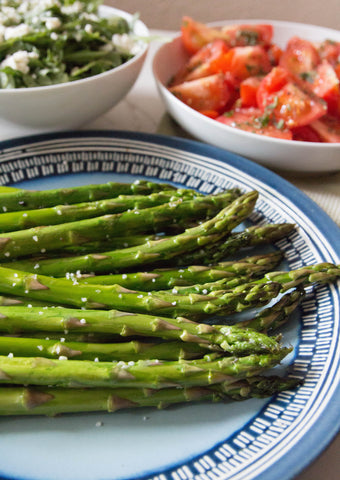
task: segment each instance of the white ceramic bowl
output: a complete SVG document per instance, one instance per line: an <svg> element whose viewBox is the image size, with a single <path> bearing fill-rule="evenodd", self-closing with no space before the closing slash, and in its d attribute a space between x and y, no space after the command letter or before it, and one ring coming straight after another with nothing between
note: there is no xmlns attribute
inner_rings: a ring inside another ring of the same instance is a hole
<svg viewBox="0 0 340 480"><path fill-rule="evenodd" d="M148 41L138 54L124 64L106 72L88 78L66 83L40 87L16 89L0 90L0 126L10 131L11 127L17 131L33 132L57 131L79 127L101 115L118 103L130 90L137 78L143 65L148 48ZM129 21L132 19L132 15L120 10L102 5L99 10L101 16L119 15ZM133 32L140 36L149 36L148 30L143 22L137 20Z"/></svg>
<svg viewBox="0 0 340 480"><path fill-rule="evenodd" d="M169 113L178 124L194 137L205 142L243 156L272 169L292 171L315 172L336 171L340 170L340 143L333 144L315 143L277 139L248 132L224 125L199 113L186 105L167 90L166 86L171 78L187 61L188 56L183 47L179 35L170 42L163 44L156 52L153 61L153 72L160 95ZM274 28L274 42L283 47L292 36L297 35L303 38L317 42L326 39L340 40L340 31L333 30L317 26L288 22L268 20L232 20L211 24L213 26L237 24L271 23Z"/></svg>

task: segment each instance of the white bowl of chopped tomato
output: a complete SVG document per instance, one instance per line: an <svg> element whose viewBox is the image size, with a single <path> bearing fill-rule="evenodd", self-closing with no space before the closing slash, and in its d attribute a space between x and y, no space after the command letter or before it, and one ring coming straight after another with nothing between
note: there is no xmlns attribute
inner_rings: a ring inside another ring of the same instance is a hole
<svg viewBox="0 0 340 480"><path fill-rule="evenodd" d="M169 113L184 129L197 139L247 157L270 168L282 170L316 172L340 170L340 32L319 26L279 21L247 20L229 21L206 25L185 16L182 22L180 34L171 41L162 45L155 54L153 62L153 71L158 89Z"/></svg>

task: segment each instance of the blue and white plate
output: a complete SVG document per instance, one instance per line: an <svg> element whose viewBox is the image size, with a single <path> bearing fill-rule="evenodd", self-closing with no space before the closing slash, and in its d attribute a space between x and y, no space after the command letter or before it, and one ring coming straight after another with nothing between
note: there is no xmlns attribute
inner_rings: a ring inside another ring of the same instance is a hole
<svg viewBox="0 0 340 480"><path fill-rule="evenodd" d="M205 403L180 406L161 411L144 409L106 414L98 413L60 416L55 418L37 418L9 417L0 419L0 477L4 479L41 480L117 480L123 479L178 480L254 480L287 480L293 477L322 451L339 429L340 375L339 325L340 321L340 288L339 283L318 288L313 296L304 302L294 320L284 331L284 343L294 345L294 352L287 359L291 373L305 380L300 388L263 400L258 399L220 404ZM124 132L102 132L91 131L45 135L8 141L0 143L0 184L32 189L43 189L105 182L111 180L126 182L141 178L169 182L208 193L238 185L244 190L257 189L260 194L255 213L251 217L250 222L294 222L299 226L295 234L277 244L285 252L288 269L323 261L340 263L340 230L320 208L289 183L260 166L223 150L191 141L159 136Z"/></svg>

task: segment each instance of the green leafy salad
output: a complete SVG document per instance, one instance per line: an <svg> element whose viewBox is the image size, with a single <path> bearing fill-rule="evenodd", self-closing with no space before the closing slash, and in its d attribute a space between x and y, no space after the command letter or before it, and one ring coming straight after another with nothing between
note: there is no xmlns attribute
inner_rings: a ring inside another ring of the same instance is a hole
<svg viewBox="0 0 340 480"><path fill-rule="evenodd" d="M0 89L6 89L44 86L78 80L105 72L124 63L138 53L142 47L141 40L135 38L132 32L133 28L126 20L118 16L100 17L98 11L101 0L0 0Z"/></svg>

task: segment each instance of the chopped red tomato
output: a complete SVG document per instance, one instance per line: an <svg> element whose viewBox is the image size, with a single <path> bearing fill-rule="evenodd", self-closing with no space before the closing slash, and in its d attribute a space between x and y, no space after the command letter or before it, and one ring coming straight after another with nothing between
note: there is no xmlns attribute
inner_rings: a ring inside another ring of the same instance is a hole
<svg viewBox="0 0 340 480"><path fill-rule="evenodd" d="M255 77L250 77L242 81L240 85L240 97L241 103L240 101L242 107L258 107L257 100L257 92L263 78L262 76L253 76Z"/></svg>
<svg viewBox="0 0 340 480"><path fill-rule="evenodd" d="M216 39L221 39L225 40L229 47L255 45L263 45L268 46L271 42L273 34L273 28L270 24L248 25L232 25L224 27L221 29L213 28L194 20L190 17L184 16L182 20L181 29L181 35L184 47L191 54L196 53L200 48Z"/></svg>
<svg viewBox="0 0 340 480"><path fill-rule="evenodd" d="M230 25L222 27L221 31L229 36L229 45L234 47L237 46L243 46L266 45L270 45L273 35L273 29L272 25L266 24L257 24L251 25L252 24L247 24L243 25Z"/></svg>
<svg viewBox="0 0 340 480"><path fill-rule="evenodd" d="M322 142L321 138L315 130L308 125L304 125L306 126L298 127L297 127L293 129L292 128L293 140L299 141L316 142Z"/></svg>
<svg viewBox="0 0 340 480"><path fill-rule="evenodd" d="M203 47L195 54L191 57L184 67L184 68L179 71L172 81L172 85L178 84L184 81L188 81L217 73L226 71L225 60L225 54L229 51L229 47L227 46L226 42L220 39L216 39Z"/></svg>
<svg viewBox="0 0 340 480"><path fill-rule="evenodd" d="M340 63L338 64L334 67L334 69L339 80L340 80Z"/></svg>
<svg viewBox="0 0 340 480"><path fill-rule="evenodd" d="M292 135L291 131L285 128L282 128L282 124L278 124L276 125L270 121L269 117L263 114L262 110L255 108L249 108L247 109L237 109L228 112L216 118L216 120L226 125L244 130L249 132L271 137L283 139L292 140Z"/></svg>
<svg viewBox="0 0 340 480"><path fill-rule="evenodd" d="M176 86L170 87L170 91L177 97L189 106L198 111L221 111L230 99L231 93L229 83L223 73L217 74L189 81Z"/></svg>
<svg viewBox="0 0 340 480"><path fill-rule="evenodd" d="M275 93L285 86L288 82L290 77L287 71L281 67L274 67L262 80L258 88L257 93L257 103L260 108L264 108L267 102L268 96Z"/></svg>
<svg viewBox="0 0 340 480"><path fill-rule="evenodd" d="M324 60L320 65L318 65L315 71L314 78L312 79L311 88L314 93L321 98L326 99L331 96L340 92L339 87L339 79L338 79L334 69L330 63Z"/></svg>
<svg viewBox="0 0 340 480"><path fill-rule="evenodd" d="M320 56L315 46L310 42L296 36L291 38L281 56L279 65L284 68L292 74L299 77L306 75L315 69L320 62Z"/></svg>
<svg viewBox="0 0 340 480"><path fill-rule="evenodd" d="M271 69L271 65L266 51L260 46L248 46L244 47L236 47L230 50L225 56L225 64L227 69L231 74L235 81L235 85L239 85L243 80L251 76L262 75L268 73Z"/></svg>
<svg viewBox="0 0 340 480"><path fill-rule="evenodd" d="M319 135L323 142L332 143L340 143L340 127L339 120L329 115L325 115L324 117L311 123L310 125L313 130Z"/></svg>
<svg viewBox="0 0 340 480"><path fill-rule="evenodd" d="M311 93L310 95L304 91L297 85L290 81L288 76L282 68L278 67L272 70L262 81L258 89L257 96L258 106L269 114L274 118L283 120L287 128L291 128L306 125L324 115L327 110L326 103Z"/></svg>
<svg viewBox="0 0 340 480"><path fill-rule="evenodd" d="M181 34L182 42L185 48L190 54L194 54L199 51L202 47L216 39L225 39L227 42L228 38L227 35L223 34L219 29L212 28L202 23L195 21L191 18L187 16L182 18L181 30Z"/></svg>
<svg viewBox="0 0 340 480"><path fill-rule="evenodd" d="M333 115L340 116L340 83L335 71L331 64L327 61L323 61L316 69L312 83L310 85L311 90L319 97L325 100L328 106L328 112ZM308 82L306 85L309 86Z"/></svg>
<svg viewBox="0 0 340 480"><path fill-rule="evenodd" d="M338 42L326 39L326 40L320 43L317 48L319 55L321 60L325 60L331 64L331 65L335 66L340 63L340 42Z"/></svg>
<svg viewBox="0 0 340 480"><path fill-rule="evenodd" d="M183 45L189 53L190 57L186 65L176 74L169 87L170 91L185 103L205 116L225 124L251 132L272 137L311 142L340 142L340 42L328 40L316 44L296 36L292 37L284 50L273 42L273 26L264 24L246 25L230 25L220 28L213 28L195 21L189 17L184 17L181 29Z"/></svg>
<svg viewBox="0 0 340 480"><path fill-rule="evenodd" d="M283 52L283 51L278 45L274 44L270 44L268 48L267 47L267 52L270 62L272 66L276 66L278 65Z"/></svg>
<svg viewBox="0 0 340 480"><path fill-rule="evenodd" d="M208 117L209 118L215 119L219 116L219 112L215 110L199 110L199 114L200 113Z"/></svg>

